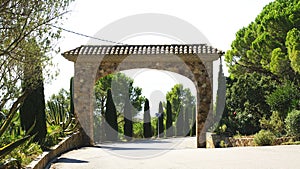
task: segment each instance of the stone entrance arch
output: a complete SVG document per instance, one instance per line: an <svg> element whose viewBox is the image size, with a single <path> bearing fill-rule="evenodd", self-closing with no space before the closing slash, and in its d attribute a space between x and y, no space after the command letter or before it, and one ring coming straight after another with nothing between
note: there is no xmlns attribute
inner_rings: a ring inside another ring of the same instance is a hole
<svg viewBox="0 0 300 169"><path fill-rule="evenodd" d="M204 44L188 44L184 45L128 45L106 46L102 45L98 46L82 46L66 52L62 54L67 60L74 62L74 66L75 70L74 75L74 101L75 111L82 127L89 138L88 142L93 145L93 114L94 110L93 101L94 90L93 88L96 80L109 74L124 70L140 68L147 68L170 71L180 74L190 79L195 84L197 92L197 108L196 129L197 147L206 147L206 142L205 133L211 125L212 113L212 107L213 62L218 59L221 52L216 49Z"/></svg>

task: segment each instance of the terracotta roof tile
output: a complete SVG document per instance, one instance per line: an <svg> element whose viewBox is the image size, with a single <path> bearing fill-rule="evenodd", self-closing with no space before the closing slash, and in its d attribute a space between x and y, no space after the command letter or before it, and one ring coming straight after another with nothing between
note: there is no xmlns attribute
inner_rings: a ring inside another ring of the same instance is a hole
<svg viewBox="0 0 300 169"><path fill-rule="evenodd" d="M61 54L69 60L74 61L75 61L78 55L164 55L173 54L177 55L200 54L219 54L221 51L205 44L171 44L167 45L84 45L76 48L65 52Z"/></svg>
<svg viewBox="0 0 300 169"><path fill-rule="evenodd" d="M120 55L124 55L133 54L144 55L171 54L206 54L204 53L211 54L215 54L219 52L219 50L210 46L208 46L205 44L183 44L185 45L177 44L173 44L169 45L120 45L112 46L102 45L96 46L84 45L69 51L65 52L62 54L63 56L72 55L95 55L99 54Z"/></svg>

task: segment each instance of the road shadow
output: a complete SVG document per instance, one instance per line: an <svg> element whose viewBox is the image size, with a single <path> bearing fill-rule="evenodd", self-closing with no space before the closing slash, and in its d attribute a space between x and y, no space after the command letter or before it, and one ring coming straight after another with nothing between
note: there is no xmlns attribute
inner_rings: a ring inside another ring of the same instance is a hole
<svg viewBox="0 0 300 169"><path fill-rule="evenodd" d="M167 140L169 139L159 139L161 140L154 139L156 140L152 139L142 139L140 140L134 140L126 142L127 141L105 141L97 143L95 143L99 145L108 144L132 144L130 143L138 144L142 144L147 143L151 144L160 143L171 143L171 142Z"/></svg>
<svg viewBox="0 0 300 169"><path fill-rule="evenodd" d="M114 151L115 150L148 150L146 151L151 150L156 150L154 151L161 150L170 150L173 148L161 148L149 147L151 148L147 147L122 147L112 146L102 145L97 147L101 148L106 149Z"/></svg>
<svg viewBox="0 0 300 169"><path fill-rule="evenodd" d="M58 158L54 163L88 163L88 161L76 159L70 158L60 157L62 158Z"/></svg>

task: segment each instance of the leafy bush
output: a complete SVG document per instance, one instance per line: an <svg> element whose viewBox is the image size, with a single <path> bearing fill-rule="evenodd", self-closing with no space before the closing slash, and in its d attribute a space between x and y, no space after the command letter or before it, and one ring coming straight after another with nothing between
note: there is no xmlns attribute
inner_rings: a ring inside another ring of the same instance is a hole
<svg viewBox="0 0 300 169"><path fill-rule="evenodd" d="M285 120L286 126L286 128L287 134L292 136L296 136L300 137L300 111L298 110L294 110L290 112L287 116Z"/></svg>
<svg viewBox="0 0 300 169"><path fill-rule="evenodd" d="M134 122L133 125L133 132L134 130L133 137L136 138L143 138L144 136L143 126L143 122Z"/></svg>
<svg viewBox="0 0 300 169"><path fill-rule="evenodd" d="M52 126L47 126L47 133L44 145L45 146L47 147L45 148L49 148L59 143L65 135L64 134L63 130L62 130L61 126L57 125L50 125Z"/></svg>
<svg viewBox="0 0 300 169"><path fill-rule="evenodd" d="M235 129L241 133L241 134L246 135L250 135L255 133L259 131L260 130L260 126L259 121L261 117L260 118L259 113L250 113L249 107L251 107L250 104L249 105L247 101L245 104L248 107L242 112L236 112L236 117L235 115L234 119L237 124L237 129Z"/></svg>
<svg viewBox="0 0 300 169"><path fill-rule="evenodd" d="M215 128L216 129L211 131L214 132L218 134L219 135L226 134L227 126L226 124L220 124L216 123L210 128L213 129ZM209 130L210 132L210 129Z"/></svg>
<svg viewBox="0 0 300 169"><path fill-rule="evenodd" d="M256 134L254 136L254 143L259 146L261 146L272 145L274 142L276 138L276 137L271 131L262 129L263 130L261 130Z"/></svg>
<svg viewBox="0 0 300 169"><path fill-rule="evenodd" d="M158 118L155 117L151 118L151 128L152 136L157 136L157 126L158 122L157 124L157 119Z"/></svg>
<svg viewBox="0 0 300 169"><path fill-rule="evenodd" d="M273 112L271 116L268 120L264 117L260 120L260 124L262 129L270 130L272 132L277 136L278 136L278 137L282 135L284 130L284 123L279 116L279 114L276 110L275 112Z"/></svg>
<svg viewBox="0 0 300 169"><path fill-rule="evenodd" d="M244 135L249 135L253 134L257 132L261 129L259 121L262 117L262 115L270 116L270 106L266 102L265 97L269 95L275 88L274 80L272 81L271 77L267 77L257 73L246 73L246 74L233 78L226 79L226 106L222 117L221 122L227 125L227 131L235 134L237 130Z"/></svg>
<svg viewBox="0 0 300 169"><path fill-rule="evenodd" d="M223 148L227 148L228 146L228 144L223 140L221 140L219 144L220 147Z"/></svg>

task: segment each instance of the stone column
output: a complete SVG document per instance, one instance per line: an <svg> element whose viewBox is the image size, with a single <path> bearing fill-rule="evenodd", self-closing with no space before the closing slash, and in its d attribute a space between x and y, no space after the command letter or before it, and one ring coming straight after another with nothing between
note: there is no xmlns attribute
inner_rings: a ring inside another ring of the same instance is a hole
<svg viewBox="0 0 300 169"><path fill-rule="evenodd" d="M206 94L210 94L210 96L204 96L203 94L199 97L205 97L210 99L209 102L210 102L207 112L208 113L205 120L205 124L203 125L201 129L200 128L196 128L202 130L198 132L201 134L197 136L197 147L200 148L205 148L206 146L206 133L211 126L212 126L214 122L213 121L213 61L218 59L218 55L206 54L208 55L200 55L201 60L205 66L207 74L208 74L208 79L210 83L205 83L210 85L209 87L210 91L206 91ZM207 109L202 107L201 107L200 109Z"/></svg>
<svg viewBox="0 0 300 169"><path fill-rule="evenodd" d="M206 85L209 85L210 91L207 91L206 95L207 94L211 95L208 97L209 96L205 96L210 99L210 103L207 111L208 111L208 113L205 120L205 124L202 126L201 130L200 134L201 133L198 137L199 137L199 145L196 147L201 148L205 148L206 146L206 133L211 126L212 126L213 120L213 64L212 60L208 60L204 62L205 67L208 75L209 76L208 79L210 83L206 83ZM202 95L202 97L206 97L204 96ZM200 108L203 109L203 107Z"/></svg>
<svg viewBox="0 0 300 169"><path fill-rule="evenodd" d="M77 59L75 64L74 85L74 104L75 112L78 118L81 128L80 130L86 134L88 141L89 146L94 144L93 122L94 106L94 86L95 82L96 74L98 70L100 59L103 59L99 56L87 55L80 55Z"/></svg>

